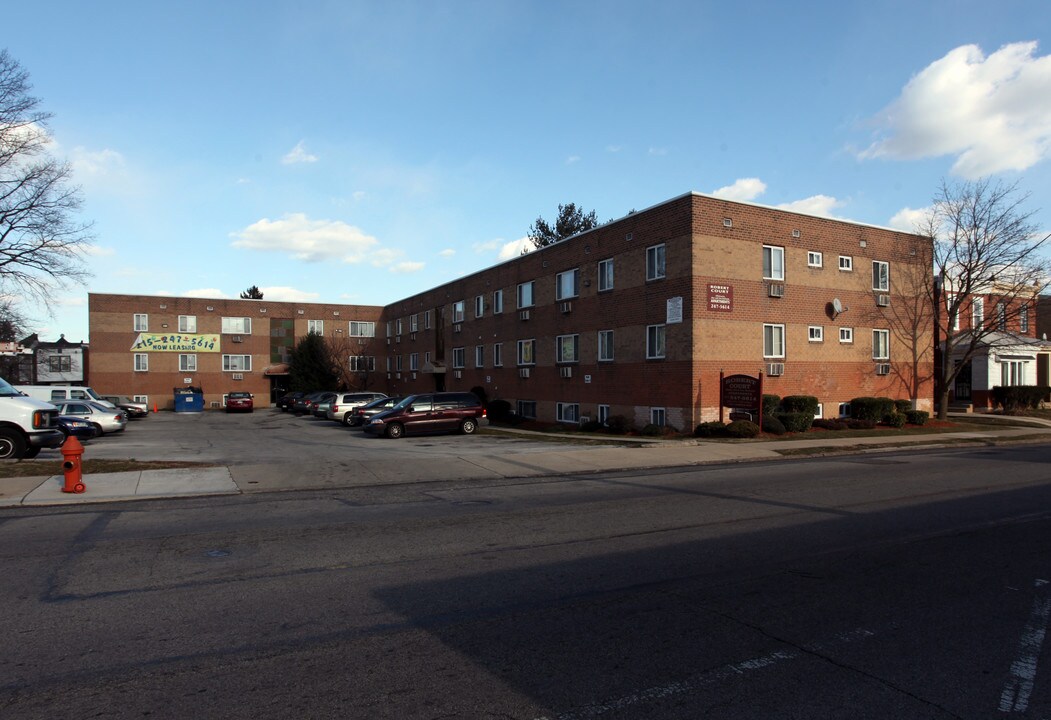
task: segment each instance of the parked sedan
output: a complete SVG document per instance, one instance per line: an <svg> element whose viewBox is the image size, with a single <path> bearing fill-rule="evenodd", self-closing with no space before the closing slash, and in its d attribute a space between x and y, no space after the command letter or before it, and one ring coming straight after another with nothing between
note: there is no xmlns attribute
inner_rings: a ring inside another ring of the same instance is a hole
<svg viewBox="0 0 1051 720"><path fill-rule="evenodd" d="M400 402L404 397L391 397L381 398L360 406L354 408L343 422L352 427L363 428L366 423L375 415L391 408Z"/></svg>
<svg viewBox="0 0 1051 720"><path fill-rule="evenodd" d="M328 409L327 418L350 426L353 413L357 408L377 400L386 398L385 394L377 392L342 392L337 394Z"/></svg>
<svg viewBox="0 0 1051 720"><path fill-rule="evenodd" d="M124 411L129 419L137 419L147 417L149 413L149 409L147 404L143 402L138 402L131 400L125 396L102 396L104 400L108 401L118 408Z"/></svg>
<svg viewBox="0 0 1051 720"><path fill-rule="evenodd" d="M242 391L235 391L227 394L226 399L226 412L253 412L254 408L253 394Z"/></svg>
<svg viewBox="0 0 1051 720"><path fill-rule="evenodd" d="M326 392L319 395L312 403L311 411L314 417L325 418L333 401L337 398L337 393L333 392Z"/></svg>
<svg viewBox="0 0 1051 720"><path fill-rule="evenodd" d="M305 414L312 413L313 409L313 402L326 391L317 391L305 394L300 397L295 399L290 409L298 416Z"/></svg>
<svg viewBox="0 0 1051 720"><path fill-rule="evenodd" d="M115 432L121 432L126 428L127 418L123 411L107 408L94 402L82 401L56 401L52 403L59 409L59 414L77 417L90 422L96 429L99 435Z"/></svg>
<svg viewBox="0 0 1051 720"><path fill-rule="evenodd" d="M78 417L66 415L61 415L56 418L56 424L66 438L72 435L81 441L89 440L97 436L98 432L96 428L92 423L85 419Z"/></svg>
<svg viewBox="0 0 1051 720"><path fill-rule="evenodd" d="M305 393L298 391L290 392L283 395L277 400L276 406L284 412L291 410L296 400L302 397Z"/></svg>

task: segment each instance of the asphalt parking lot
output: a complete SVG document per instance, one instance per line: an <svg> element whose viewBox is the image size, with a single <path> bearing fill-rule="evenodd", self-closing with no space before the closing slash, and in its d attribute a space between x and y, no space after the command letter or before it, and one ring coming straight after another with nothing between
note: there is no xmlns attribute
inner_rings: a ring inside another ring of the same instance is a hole
<svg viewBox="0 0 1051 720"><path fill-rule="evenodd" d="M97 438L85 444L85 458L107 459L176 460L232 465L275 463L285 465L298 463L309 464L358 460L386 460L398 462L429 457L487 455L551 451L552 442L490 434L484 431L468 436L453 434L407 436L397 440L374 437L332 421L282 412L273 408L260 408L251 413L231 413L208 411L201 413L152 412L146 419L131 420L124 432ZM41 460L58 456L58 451L44 451L40 455Z"/></svg>

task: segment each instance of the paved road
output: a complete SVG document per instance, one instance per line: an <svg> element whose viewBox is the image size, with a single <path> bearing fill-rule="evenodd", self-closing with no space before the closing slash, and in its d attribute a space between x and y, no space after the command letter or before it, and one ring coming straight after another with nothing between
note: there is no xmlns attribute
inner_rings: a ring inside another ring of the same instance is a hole
<svg viewBox="0 0 1051 720"><path fill-rule="evenodd" d="M924 718L1048 717L1051 712L1051 667L1042 643L1051 605L1051 447L1027 446L640 472L616 472L586 477L438 483L56 509L0 510L0 634L0 717L463 718Z"/></svg>

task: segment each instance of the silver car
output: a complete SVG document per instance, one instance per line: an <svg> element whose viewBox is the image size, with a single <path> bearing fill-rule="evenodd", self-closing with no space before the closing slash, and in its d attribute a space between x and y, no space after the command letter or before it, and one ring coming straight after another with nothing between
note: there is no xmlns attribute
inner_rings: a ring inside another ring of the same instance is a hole
<svg viewBox="0 0 1051 720"><path fill-rule="evenodd" d="M388 397L384 394L377 392L339 392L331 402L326 414L327 418L341 423L345 425L350 425L351 414L354 409L378 399Z"/></svg>
<svg viewBox="0 0 1051 720"><path fill-rule="evenodd" d="M59 415L73 416L84 419L92 424L96 429L99 435L123 431L127 423L127 415L119 409L108 408L94 402L77 400L75 401L55 401L51 402L59 409Z"/></svg>

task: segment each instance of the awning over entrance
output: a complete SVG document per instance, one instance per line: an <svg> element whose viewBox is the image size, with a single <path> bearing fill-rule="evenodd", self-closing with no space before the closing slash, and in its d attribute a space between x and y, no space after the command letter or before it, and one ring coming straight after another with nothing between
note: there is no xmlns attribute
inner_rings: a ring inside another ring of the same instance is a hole
<svg viewBox="0 0 1051 720"><path fill-rule="evenodd" d="M442 374L446 373L447 369L444 363L440 362L428 362L423 365L422 372L425 373Z"/></svg>
<svg viewBox="0 0 1051 720"><path fill-rule="evenodd" d="M271 365L265 368L263 372L263 376L281 376L289 374L290 366L288 363L279 363L277 364Z"/></svg>

